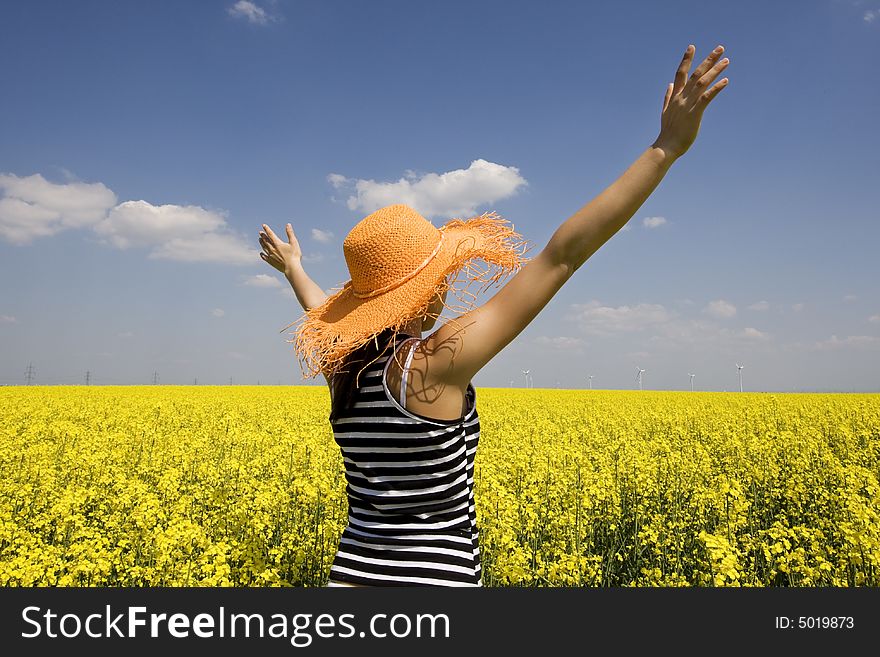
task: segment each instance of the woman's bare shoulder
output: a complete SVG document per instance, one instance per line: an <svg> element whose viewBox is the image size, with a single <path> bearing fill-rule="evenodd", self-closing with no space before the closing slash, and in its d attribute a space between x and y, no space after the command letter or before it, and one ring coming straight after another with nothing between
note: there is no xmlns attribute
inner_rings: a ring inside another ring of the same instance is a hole
<svg viewBox="0 0 880 657"><path fill-rule="evenodd" d="M410 363L406 385L405 408L417 414L440 420L454 420L460 418L463 412L467 385L461 386L445 381L439 374L436 361L432 360L430 349L426 347L426 338L419 341L413 349L413 357ZM389 392L399 401L403 366L411 344L400 351L398 357L392 359L388 366L386 382Z"/></svg>

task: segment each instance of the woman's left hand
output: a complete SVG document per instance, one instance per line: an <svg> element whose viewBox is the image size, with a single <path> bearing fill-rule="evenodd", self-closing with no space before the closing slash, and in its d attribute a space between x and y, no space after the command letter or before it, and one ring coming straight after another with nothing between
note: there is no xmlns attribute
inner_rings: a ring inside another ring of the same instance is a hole
<svg viewBox="0 0 880 657"><path fill-rule="evenodd" d="M726 69L729 63L729 58L720 59L725 47L720 45L710 53L688 78L688 72L695 55L689 45L675 75L674 82L668 85L662 108L660 133L653 145L661 148L675 158L681 157L691 146L698 134L703 113L708 105L727 85L730 79L726 77L712 85L717 76Z"/></svg>
<svg viewBox="0 0 880 657"><path fill-rule="evenodd" d="M264 251L260 253L261 258L282 273L286 273L292 264L301 262L302 252L299 244L294 234L291 224L287 223L286 227L289 243L286 243L275 235L273 231L266 224L262 224L264 231L259 232L259 241Z"/></svg>

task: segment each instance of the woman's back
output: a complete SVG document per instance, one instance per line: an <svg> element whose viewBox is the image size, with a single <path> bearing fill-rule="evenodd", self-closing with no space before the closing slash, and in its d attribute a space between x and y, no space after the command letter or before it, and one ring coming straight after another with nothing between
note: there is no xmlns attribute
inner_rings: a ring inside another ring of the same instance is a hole
<svg viewBox="0 0 880 657"><path fill-rule="evenodd" d="M455 419L428 417L407 408L407 386L403 386L403 399L389 391L387 375L395 358L402 362L419 339L414 338L401 342L393 356L390 349L360 374L352 405L331 418L335 439L342 452L346 473L349 516L327 584L481 586L481 572L474 495L474 460L479 438L479 419L476 411L474 386L467 386L467 411Z"/></svg>

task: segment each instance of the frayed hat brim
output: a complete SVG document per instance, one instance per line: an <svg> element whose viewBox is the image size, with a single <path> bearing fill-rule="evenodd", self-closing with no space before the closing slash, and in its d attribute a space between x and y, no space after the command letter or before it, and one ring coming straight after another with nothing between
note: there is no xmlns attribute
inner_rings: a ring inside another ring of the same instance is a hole
<svg viewBox="0 0 880 657"><path fill-rule="evenodd" d="M527 260L524 255L532 247L508 223L493 211L467 220L452 220L439 229L444 233L443 243L437 254L417 275L394 289L366 299L354 296L350 280L318 306L309 310L298 320L284 327L282 332L298 324L292 332L294 337L286 342L293 343L305 380L323 373L329 376L342 365L347 355L387 329L400 330L414 318L424 316L439 317L427 311L435 299L449 289L467 295L469 300L464 307L443 302L444 307L459 314L472 310L478 294L518 270ZM449 282L447 276L464 272L466 280ZM489 266L482 270L474 265L475 260L483 260ZM468 291L473 284L484 283L477 293Z"/></svg>

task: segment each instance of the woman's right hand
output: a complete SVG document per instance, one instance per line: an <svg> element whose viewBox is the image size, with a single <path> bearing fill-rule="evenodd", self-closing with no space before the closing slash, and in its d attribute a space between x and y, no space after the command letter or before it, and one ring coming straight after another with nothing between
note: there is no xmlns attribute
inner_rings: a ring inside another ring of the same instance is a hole
<svg viewBox="0 0 880 657"><path fill-rule="evenodd" d="M662 149L674 157L679 157L687 151L696 138L703 112L710 102L728 84L728 78L724 78L710 88L712 83L729 62L726 58L718 61L724 51L723 46L718 46L694 71L688 80L687 74L694 57L695 47L689 45L675 75L674 82L667 86L661 117L661 131L653 145Z"/></svg>
<svg viewBox="0 0 880 657"><path fill-rule="evenodd" d="M289 242L287 244L275 234L269 226L262 224L264 231L259 232L259 242L264 250L260 255L266 262L282 273L286 273L288 269L296 263L301 261L302 253L300 246L290 223L286 223L286 229Z"/></svg>

